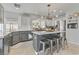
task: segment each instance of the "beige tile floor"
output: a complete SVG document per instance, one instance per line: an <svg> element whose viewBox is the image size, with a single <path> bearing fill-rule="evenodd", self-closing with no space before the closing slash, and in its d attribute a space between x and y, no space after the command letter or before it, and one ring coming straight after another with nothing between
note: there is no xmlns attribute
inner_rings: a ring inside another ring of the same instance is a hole
<svg viewBox="0 0 79 59"><path fill-rule="evenodd" d="M35 52L32 45L34 43L31 41L27 41L29 42L22 42L15 45L11 47L10 46L10 51L9 55L35 55ZM79 53L79 46L77 45L68 43L68 48L63 49L65 50L60 50L60 52L58 53L53 53L56 55L78 55Z"/></svg>

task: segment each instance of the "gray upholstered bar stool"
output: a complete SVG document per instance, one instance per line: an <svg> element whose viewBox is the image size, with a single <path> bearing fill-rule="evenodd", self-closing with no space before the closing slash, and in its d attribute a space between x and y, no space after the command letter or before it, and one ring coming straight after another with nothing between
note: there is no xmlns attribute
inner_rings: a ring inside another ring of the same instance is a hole
<svg viewBox="0 0 79 59"><path fill-rule="evenodd" d="M56 46L57 39L57 35L53 34L53 35L50 34L47 38L50 43L50 53L53 54L53 51L55 50L53 50ZM58 47L58 42L57 45ZM58 48L57 47L57 49L58 49Z"/></svg>
<svg viewBox="0 0 79 59"><path fill-rule="evenodd" d="M53 50L56 46L57 50L58 53L59 49L59 36L58 38L57 34L52 34L54 35L51 35L47 38L50 43L50 53L53 54Z"/></svg>
<svg viewBox="0 0 79 59"><path fill-rule="evenodd" d="M55 38L56 38L57 44L57 54L59 52L60 48L61 44L62 46L61 40L60 33L58 33Z"/></svg>
<svg viewBox="0 0 79 59"><path fill-rule="evenodd" d="M49 41L47 39L44 39L40 40L40 46L43 48L41 49L43 52L44 55L45 53L47 48L49 48Z"/></svg>
<svg viewBox="0 0 79 59"><path fill-rule="evenodd" d="M62 33L60 33L61 43L62 43L61 46L62 44L62 49L64 49L66 45L68 48L68 45L65 32Z"/></svg>

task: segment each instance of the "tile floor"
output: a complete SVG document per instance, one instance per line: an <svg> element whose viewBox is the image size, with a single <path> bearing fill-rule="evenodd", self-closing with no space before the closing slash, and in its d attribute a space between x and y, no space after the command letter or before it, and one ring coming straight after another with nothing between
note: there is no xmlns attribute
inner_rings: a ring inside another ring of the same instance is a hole
<svg viewBox="0 0 79 59"><path fill-rule="evenodd" d="M34 43L31 41L27 41L29 42L22 42L15 45L11 47L10 46L10 51L9 55L35 55L35 52L32 45ZM65 50L60 50L60 52L58 53L54 53L54 55L78 55L79 53L79 46L77 45L68 43L68 48L63 49Z"/></svg>

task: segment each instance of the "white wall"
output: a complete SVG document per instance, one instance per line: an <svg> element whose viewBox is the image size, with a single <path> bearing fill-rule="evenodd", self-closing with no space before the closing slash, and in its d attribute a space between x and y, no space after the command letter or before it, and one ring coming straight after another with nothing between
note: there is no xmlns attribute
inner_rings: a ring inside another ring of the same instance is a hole
<svg viewBox="0 0 79 59"><path fill-rule="evenodd" d="M76 29L65 29L67 30L66 34L67 38L68 41L79 45L79 17L78 19L78 28ZM68 20L67 18L66 24L67 26ZM77 19L72 19L75 20ZM67 27L66 26L66 28L67 28Z"/></svg>
<svg viewBox="0 0 79 59"><path fill-rule="evenodd" d="M4 12L4 36L6 33L6 24L9 23L14 23L19 25L20 27L20 14L11 12L5 11Z"/></svg>
<svg viewBox="0 0 79 59"><path fill-rule="evenodd" d="M18 25L18 31L23 31L32 30L32 20L37 19L38 19L38 16L36 15L31 15L31 13L28 17L28 15L24 15L16 13L5 11L4 14L4 35L6 32L6 28L5 28L7 23L17 23Z"/></svg>
<svg viewBox="0 0 79 59"><path fill-rule="evenodd" d="M22 16L21 19L21 25L20 30L24 31L27 30L31 30L31 24L30 26L31 22L31 21L30 17L24 16Z"/></svg>

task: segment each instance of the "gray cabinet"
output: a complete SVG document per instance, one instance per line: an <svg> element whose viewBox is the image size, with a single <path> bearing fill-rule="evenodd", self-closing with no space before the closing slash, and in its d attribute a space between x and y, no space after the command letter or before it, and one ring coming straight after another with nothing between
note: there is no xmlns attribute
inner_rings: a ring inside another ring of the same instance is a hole
<svg viewBox="0 0 79 59"><path fill-rule="evenodd" d="M12 39L13 44L12 42L13 45L18 43L19 41L20 43L20 39L19 34L21 33L17 32L13 32L13 41Z"/></svg>
<svg viewBox="0 0 79 59"><path fill-rule="evenodd" d="M20 34L20 41L24 41L28 40L28 32L26 31L21 31Z"/></svg>
<svg viewBox="0 0 79 59"><path fill-rule="evenodd" d="M18 32L13 32L5 36L7 37L5 39L9 40L8 41L9 46L11 46L23 41L27 41L31 39L29 39L29 34L33 35L32 34L31 31L16 31Z"/></svg>
<svg viewBox="0 0 79 59"><path fill-rule="evenodd" d="M11 32L10 34L6 35L5 39L9 40L8 41L9 46L12 46L13 37Z"/></svg>
<svg viewBox="0 0 79 59"><path fill-rule="evenodd" d="M31 34L31 31L19 31L15 32L12 32L10 36L9 34L9 43L10 41L9 45L11 46L16 44L20 42L27 41L29 40L29 36L27 35Z"/></svg>

